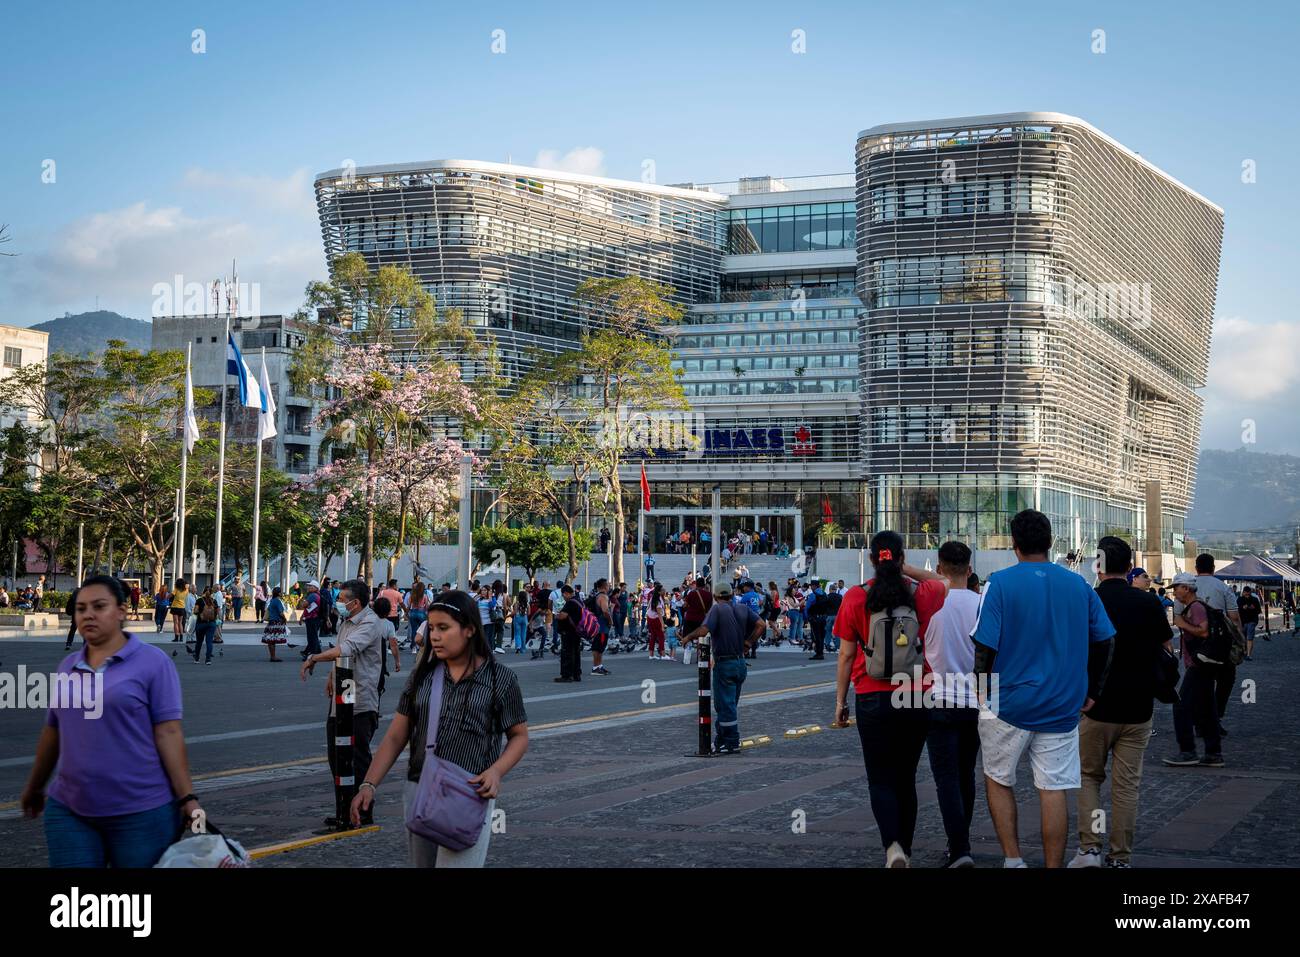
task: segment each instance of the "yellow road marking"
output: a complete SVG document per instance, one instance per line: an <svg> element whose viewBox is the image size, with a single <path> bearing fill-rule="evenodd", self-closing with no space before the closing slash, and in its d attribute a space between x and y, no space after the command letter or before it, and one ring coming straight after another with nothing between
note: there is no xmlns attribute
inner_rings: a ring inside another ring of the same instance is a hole
<svg viewBox="0 0 1300 957"><path fill-rule="evenodd" d="M308 838L283 842L266 846L252 850L248 853L252 859L257 860L270 856L340 839L346 837L375 832L381 829L378 824L322 835L318 835Z"/></svg>
<svg viewBox="0 0 1300 957"><path fill-rule="evenodd" d="M327 758L323 756L284 762L207 772L191 776L194 782L232 776L241 774L314 764L326 764ZM0 803L0 811L16 809L21 805L19 801Z"/></svg>
<svg viewBox="0 0 1300 957"><path fill-rule="evenodd" d="M197 781L232 776L240 774L257 772L318 763L326 763L328 759L324 756L319 756L291 761L210 772L192 776L192 780Z"/></svg>

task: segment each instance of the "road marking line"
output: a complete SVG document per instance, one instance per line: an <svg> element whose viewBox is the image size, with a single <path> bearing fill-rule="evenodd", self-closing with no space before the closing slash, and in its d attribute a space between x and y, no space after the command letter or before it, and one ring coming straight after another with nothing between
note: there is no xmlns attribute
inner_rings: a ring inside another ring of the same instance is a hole
<svg viewBox="0 0 1300 957"><path fill-rule="evenodd" d="M310 838L286 841L254 849L248 853L253 860L259 860L266 857L328 842L351 836L380 831L380 825L371 825L366 827L357 828L324 835L318 835Z"/></svg>
<svg viewBox="0 0 1300 957"><path fill-rule="evenodd" d="M539 731L563 727L572 727L606 720L610 720L632 716L643 716L658 713L693 710L698 707L695 703L688 703L625 711L559 721L530 727L530 732ZM833 682L818 683L755 693L743 697L745 702L774 695L833 686Z"/></svg>

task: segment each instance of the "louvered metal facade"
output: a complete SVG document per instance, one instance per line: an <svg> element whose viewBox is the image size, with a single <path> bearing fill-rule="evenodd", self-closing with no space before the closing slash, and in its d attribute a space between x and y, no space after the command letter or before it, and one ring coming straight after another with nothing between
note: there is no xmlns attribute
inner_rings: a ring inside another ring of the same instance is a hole
<svg viewBox="0 0 1300 957"><path fill-rule="evenodd" d="M857 143L858 285L865 308L860 333L863 469L873 483L875 521L923 538L979 540L985 547L1007 546L1006 519L1022 506L1036 505L1053 517L1061 541L1084 547L1108 531L1122 531L1145 548L1169 551L1169 534L1178 533L1192 496L1206 368L1223 226L1221 210L1081 120L1057 114L1026 113L878 127L861 134ZM1160 481L1165 513L1163 549L1145 541L1145 487Z"/></svg>

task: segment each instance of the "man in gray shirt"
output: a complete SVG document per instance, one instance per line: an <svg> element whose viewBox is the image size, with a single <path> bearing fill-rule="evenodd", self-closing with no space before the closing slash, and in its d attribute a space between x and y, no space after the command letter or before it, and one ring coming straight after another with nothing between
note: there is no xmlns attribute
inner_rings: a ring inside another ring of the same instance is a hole
<svg viewBox="0 0 1300 957"><path fill-rule="evenodd" d="M738 727L738 708L741 688L747 673L747 663L743 660L746 649L753 646L767 626L748 604L732 602L731 588L722 583L715 591L716 600L710 608L704 622L683 637L683 642L691 642L707 633L711 635L712 657L712 698L716 713L715 753L736 753L741 749Z"/></svg>
<svg viewBox="0 0 1300 957"><path fill-rule="evenodd" d="M377 728L379 713L379 683L382 672L382 643L385 632L384 623L369 606L370 590L364 581L352 580L342 586L335 607L340 619L337 645L325 652L309 655L303 662L301 673L304 682L316 663L336 660L344 655L351 658L355 695L353 726L353 758L354 774L357 780L363 779L372 761L370 742ZM334 675L333 670L325 688L331 705L327 719L327 751L331 771L337 776L335 768L335 717ZM326 818L327 826L336 826L340 823L333 818ZM373 822L363 814L362 825Z"/></svg>

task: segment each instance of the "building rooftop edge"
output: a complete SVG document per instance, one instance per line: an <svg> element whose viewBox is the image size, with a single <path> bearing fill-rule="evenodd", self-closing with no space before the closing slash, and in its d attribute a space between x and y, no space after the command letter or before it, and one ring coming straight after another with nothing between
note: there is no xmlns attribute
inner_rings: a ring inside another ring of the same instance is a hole
<svg viewBox="0 0 1300 957"><path fill-rule="evenodd" d="M397 163L360 167L350 171L340 168L317 174L314 183L343 176L349 172L357 176L445 169L495 172L582 184L634 190L670 196L723 203L727 200L727 195L703 190L693 190L647 183L511 164L459 159L443 159L424 162Z"/></svg>
<svg viewBox="0 0 1300 957"><path fill-rule="evenodd" d="M911 132L958 127L977 128L1012 123L1043 123L1068 124L1082 127L1093 133L1190 195L1214 209L1222 216L1224 209L1087 121L1077 116L1055 112L1011 112L1007 113L968 116L885 124L878 125L859 132L857 140L894 133Z"/></svg>
<svg viewBox="0 0 1300 957"><path fill-rule="evenodd" d="M44 336L48 339L49 335L48 331L36 329L32 327L26 327L5 323L0 323L0 329L13 330L32 333L37 335Z"/></svg>

